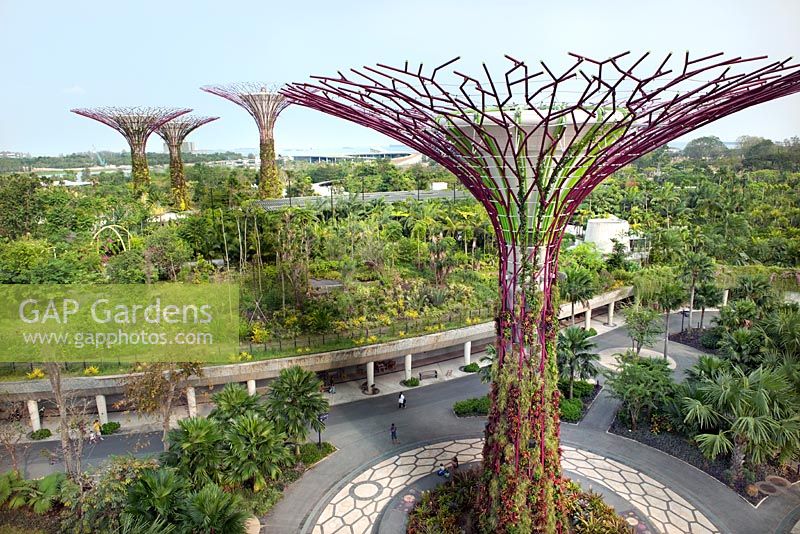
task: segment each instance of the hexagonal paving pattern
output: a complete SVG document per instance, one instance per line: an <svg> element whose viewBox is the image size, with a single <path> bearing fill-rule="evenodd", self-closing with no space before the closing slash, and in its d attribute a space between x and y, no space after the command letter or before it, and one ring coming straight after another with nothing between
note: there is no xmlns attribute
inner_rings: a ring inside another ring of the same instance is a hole
<svg viewBox="0 0 800 534"><path fill-rule="evenodd" d="M439 463L448 463L456 452L462 464L481 460L482 439L465 439L431 444L404 452L379 462L360 473L339 490L322 511L313 530L313 534L370 534L381 511L405 486L432 472ZM577 473L615 492L646 516L655 527L665 534L707 534L719 532L711 522L685 499L653 478L626 465L584 450L563 446L562 463L565 470Z"/></svg>

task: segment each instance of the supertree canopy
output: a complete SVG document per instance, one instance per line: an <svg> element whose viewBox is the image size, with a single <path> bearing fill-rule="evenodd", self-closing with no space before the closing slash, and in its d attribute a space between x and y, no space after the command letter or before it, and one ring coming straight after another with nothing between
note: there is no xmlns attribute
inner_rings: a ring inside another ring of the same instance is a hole
<svg viewBox="0 0 800 534"><path fill-rule="evenodd" d="M132 178L134 192L141 195L150 183L149 170L145 151L147 140L152 133L166 122L191 111L185 108L135 107L101 107L88 109L71 109L72 112L101 122L115 129L125 137L129 144L131 152Z"/></svg>
<svg viewBox="0 0 800 534"><path fill-rule="evenodd" d="M168 146L170 157L170 169L171 189L174 207L180 211L186 211L189 207L189 200L181 154L181 146L188 135L193 131L203 125L218 119L220 117L211 117L184 115L167 122L160 126L156 131Z"/></svg>
<svg viewBox="0 0 800 534"><path fill-rule="evenodd" d="M490 409L484 448L484 476L476 506L484 532L558 532L566 529L559 450L559 400L556 359L558 251L566 225L584 198L605 178L629 162L694 129L748 107L800 91L800 66L785 61L712 55L693 59L688 55L654 60L647 53L637 58L625 53L601 61L572 53L569 67L555 71L542 62L534 67L506 55L510 67L494 78L485 64L481 75L473 76L449 69L458 58L433 68L378 65L289 85L281 91L293 102L375 129L431 158L453 172L487 210L499 244L499 302L496 319L497 336Z"/></svg>
<svg viewBox="0 0 800 534"><path fill-rule="evenodd" d="M274 126L278 116L290 103L282 94L264 84L254 83L241 83L219 86L203 86L202 90L224 98L244 108L254 119L258 127L260 138L259 150L260 154L259 191L262 198L278 198L282 196L282 186L275 159Z"/></svg>

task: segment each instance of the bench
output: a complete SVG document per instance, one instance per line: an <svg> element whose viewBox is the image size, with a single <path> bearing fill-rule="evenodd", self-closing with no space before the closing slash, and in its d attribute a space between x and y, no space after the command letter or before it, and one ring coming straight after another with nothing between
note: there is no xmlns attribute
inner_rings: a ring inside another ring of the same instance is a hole
<svg viewBox="0 0 800 534"><path fill-rule="evenodd" d="M427 371L423 371L419 372L419 379L422 380L425 378L438 378L438 371L436 370L425 370Z"/></svg>

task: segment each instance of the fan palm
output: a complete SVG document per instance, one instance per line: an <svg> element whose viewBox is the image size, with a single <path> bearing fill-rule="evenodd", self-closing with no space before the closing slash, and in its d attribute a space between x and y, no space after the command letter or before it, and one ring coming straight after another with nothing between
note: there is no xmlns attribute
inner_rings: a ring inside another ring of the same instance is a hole
<svg viewBox="0 0 800 534"><path fill-rule="evenodd" d="M290 462L290 453L285 444L286 435L276 431L272 423L256 413L248 413L234 418L225 434L230 447L225 459L225 470L232 482L236 484L248 484L256 492L261 491L266 485L268 480L275 480L280 476L282 468Z"/></svg>
<svg viewBox="0 0 800 534"><path fill-rule="evenodd" d="M757 465L775 456L785 459L797 453L800 446L800 417L797 410L797 392L793 390L782 372L760 368L748 373L737 367L718 372L712 379L705 379L698 387L702 399L684 397L685 422L697 424L700 428L711 432L700 434L695 438L702 452L712 460L721 454L731 454L731 470L735 480L742 480L744 465L747 458Z"/></svg>
<svg viewBox="0 0 800 534"><path fill-rule="evenodd" d="M558 333L557 351L558 365L561 376L569 381L569 391L568 398L573 399L573 387L575 378L584 379L596 377L598 371L593 362L599 361L599 355L590 351L597 345L589 340L591 333L579 327L571 326Z"/></svg>
<svg viewBox="0 0 800 534"><path fill-rule="evenodd" d="M719 343L719 349L730 361L746 369L752 369L758 366L761 362L760 354L763 341L762 335L758 331L745 328L739 328L730 332L724 332Z"/></svg>
<svg viewBox="0 0 800 534"><path fill-rule="evenodd" d="M328 411L329 407L328 401L321 392L321 382L314 372L305 370L298 366L294 366L287 369L283 369L277 379L272 383L267 402L269 413L272 420L276 422L277 429L286 435L288 440L295 445L295 450L299 454L299 445L307 438L309 426L318 432L324 429L324 423L318 420L318 415Z"/></svg>
<svg viewBox="0 0 800 534"><path fill-rule="evenodd" d="M198 492L190 496L186 508L186 517L193 532L201 532L211 534L245 534L245 522L250 514L245 511L238 497L225 492L215 484L208 484Z"/></svg>
<svg viewBox="0 0 800 534"><path fill-rule="evenodd" d="M262 402L261 404L259 395L250 395L246 389L239 384L235 383L229 383L219 392L212 396L212 400L216 406L208 416L222 423L226 423L238 417L247 413L259 413L264 415L267 409Z"/></svg>
<svg viewBox="0 0 800 534"><path fill-rule="evenodd" d="M166 465L177 467L179 473L191 480L194 486L201 486L207 483L219 481L221 477L220 465L223 459L223 435L218 422L214 419L198 418L181 419L178 424L179 428L170 431L167 438L168 450L163 454Z"/></svg>
<svg viewBox="0 0 800 534"><path fill-rule="evenodd" d="M127 492L127 502L125 510L131 521L139 521L150 522L161 520L170 523L175 522L179 515L180 507L185 497L185 483L176 473L173 469L162 468L160 469L143 471L138 479L130 487Z"/></svg>

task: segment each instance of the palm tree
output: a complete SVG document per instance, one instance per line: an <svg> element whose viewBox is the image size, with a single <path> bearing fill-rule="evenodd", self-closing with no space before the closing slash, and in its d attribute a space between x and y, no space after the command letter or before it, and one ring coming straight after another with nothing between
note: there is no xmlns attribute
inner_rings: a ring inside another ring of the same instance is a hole
<svg viewBox="0 0 800 534"><path fill-rule="evenodd" d="M731 298L737 300L744 299L753 301L760 310L769 307L774 301L775 295L768 277L762 276L742 275L738 280L736 285L731 292Z"/></svg>
<svg viewBox="0 0 800 534"><path fill-rule="evenodd" d="M199 491L190 496L186 506L186 516L192 532L201 532L209 534L244 534L246 521L250 515L244 508L239 497L225 492L215 484L207 484Z"/></svg>
<svg viewBox="0 0 800 534"><path fill-rule="evenodd" d="M593 273L584 267L576 266L565 269L566 278L558 287L562 294L571 304L571 324L575 325L575 302L587 303L596 293L596 281Z"/></svg>
<svg viewBox="0 0 800 534"><path fill-rule="evenodd" d="M256 492L260 491L267 485L267 481L277 479L281 473L281 469L290 463L290 454L285 445L286 436L276 431L273 423L255 413L251 412L237 417L232 420L226 434L229 449L225 459L225 470L233 483L238 485L247 484Z"/></svg>
<svg viewBox="0 0 800 534"><path fill-rule="evenodd" d="M598 371L593 362L600 360L598 354L591 352L597 345L589 340L591 333L579 327L571 326L558 333L557 353L558 365L561 376L569 381L569 399L573 399L573 387L575 378L584 379L596 377Z"/></svg>
<svg viewBox="0 0 800 534"><path fill-rule="evenodd" d="M216 406L209 415L209 418L214 419L222 423L227 423L235 418L248 413L257 413L262 415L266 415L266 407L261 401L260 396L256 395L250 395L246 389L239 384L235 383L230 383L225 385L221 391L213 395L212 399Z"/></svg>
<svg viewBox="0 0 800 534"><path fill-rule="evenodd" d="M320 391L322 383L314 372L305 370L297 366L282 370L278 378L272 383L267 402L270 418L275 421L277 429L286 435L289 442L294 444L296 453L299 454L299 446L307 437L309 424L316 432L324 429L324 423L319 420L318 416L330 410L328 401Z"/></svg>
<svg viewBox="0 0 800 534"><path fill-rule="evenodd" d="M698 283L704 282L713 274L714 268L714 264L712 258L706 254L701 252L689 252L684 259L684 267L690 284L689 291L689 305L688 328L692 329L692 315L695 303L696 289Z"/></svg>
<svg viewBox="0 0 800 534"><path fill-rule="evenodd" d="M685 294L684 288L677 281L665 281L656 295L656 300L663 311L665 315L665 329L664 350L663 354L665 359L667 358L668 349L670 312L674 310L683 303Z"/></svg>
<svg viewBox="0 0 800 534"><path fill-rule="evenodd" d="M719 343L719 349L731 362L746 369L752 369L756 367L761 363L759 356L764 341L760 332L746 328L739 328L729 332L724 332Z"/></svg>
<svg viewBox="0 0 800 534"><path fill-rule="evenodd" d="M776 456L786 459L797 453L800 442L800 421L797 410L797 391L793 391L782 372L761 368L748 373L737 367L718 372L713 378L704 380L698 387L702 399L684 398L685 420L711 432L697 435L695 439L704 454L712 460L721 454L731 454L731 469L734 480L742 480L745 461L749 458L756 465Z"/></svg>
<svg viewBox="0 0 800 534"><path fill-rule="evenodd" d="M701 312L699 327L702 330L704 323L704 316L706 308L716 306L720 304L722 299L722 289L711 281L700 282L695 291L695 296L694 305L700 308Z"/></svg>
<svg viewBox="0 0 800 534"><path fill-rule="evenodd" d="M160 520L169 523L173 523L178 519L181 506L185 497L185 483L173 469L165 468L149 469L142 472L139 477L130 487L127 492L127 502L124 513L129 517L128 521L135 521L152 522Z"/></svg>
<svg viewBox="0 0 800 534"><path fill-rule="evenodd" d="M784 357L794 359L800 359L800 310L787 307L774 312L766 317L759 326L759 330L763 333L766 340L767 349Z"/></svg>
<svg viewBox="0 0 800 534"><path fill-rule="evenodd" d="M191 481L196 488L207 483L220 481L222 472L219 468L223 460L223 434L217 421L212 419L194 417L178 421L179 428L170 431L168 435L168 450L164 454L165 465L176 467L179 473Z"/></svg>

